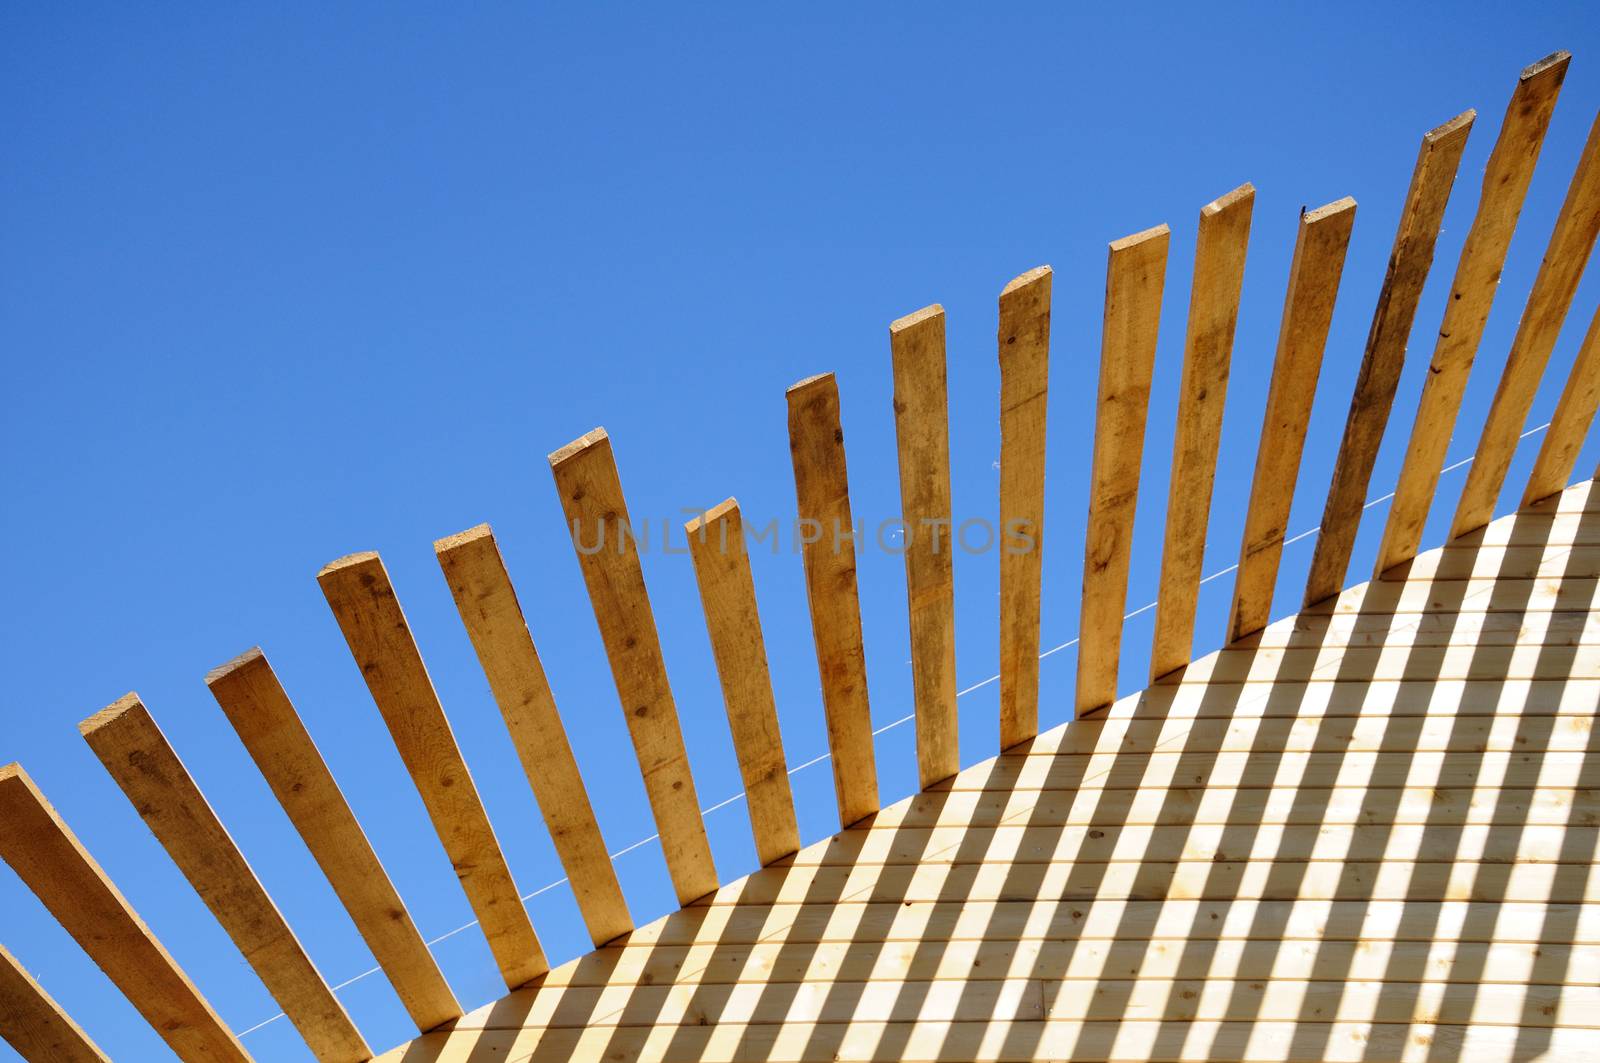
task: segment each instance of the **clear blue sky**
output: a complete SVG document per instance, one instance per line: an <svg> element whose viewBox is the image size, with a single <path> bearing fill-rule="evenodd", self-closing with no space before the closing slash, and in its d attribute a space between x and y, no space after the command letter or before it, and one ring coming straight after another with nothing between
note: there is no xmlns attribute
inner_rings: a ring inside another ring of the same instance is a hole
<svg viewBox="0 0 1600 1063"><path fill-rule="evenodd" d="M382 552L523 891L562 875L429 544L482 520L495 526L613 851L654 829L544 455L598 424L610 429L633 514L658 517L737 495L751 521L793 514L783 388L816 371L839 374L857 520L874 523L898 510L887 322L935 300L947 307L955 512L995 513L998 451L995 298L1007 279L1043 262L1056 268L1043 644L1075 636L1106 242L1163 221L1174 231L1128 605L1153 598L1196 215L1205 202L1249 179L1258 190L1206 571L1235 561L1298 209L1353 194L1360 204L1291 527L1314 526L1420 134L1469 106L1478 110L1373 488L1392 485L1480 175L1519 67L1561 47L1575 53L1466 400L1451 461L1471 453L1518 315L1600 96L1600 21L1582 5L1296 5L1074 13L1067 5L686 7L525 4L273 6L270 10L11 5L0 15L3 253L0 346L5 362L0 761L20 760L236 1030L278 1010L79 737L74 724L132 688L142 695L331 983L371 967L368 953L201 682L204 672L258 642L267 650L426 936L472 916L313 578L324 562L362 548ZM644 564L703 804L740 789L689 559L653 551ZM117 1059L165 1059L162 1044L8 870L0 870L0 937ZM757 553L755 574L790 764L826 750L799 559ZM874 720L883 725L910 711L903 562L869 551L860 564ZM997 559L957 557L958 676L965 687L995 672ZM472 930L436 950L459 997L475 1006L501 990L482 936ZM382 977L340 994L376 1049L408 1036L407 1018ZM617 861L637 921L673 906L659 850L648 845ZM570 893L561 887L531 902L534 924L557 962L588 948ZM1600 292L1590 270L1530 422L1546 420ZM742 804L707 819L724 880L755 866ZM961 698L963 764L996 752L994 685ZM827 767L795 776L804 839L824 837L836 821ZM911 727L878 740L884 801L916 786ZM1042 664L1044 724L1067 719L1075 660L1068 650ZM1218 645L1232 581L1205 587L1196 651ZM1142 686L1152 615L1128 623L1122 690ZM263 1059L310 1058L281 1020L246 1038ZM1276 616L1296 606L1311 543L1287 550ZM1463 479L1446 477L1426 542L1437 545ZM1351 570L1364 579L1385 512L1370 512ZM1535 447L1524 445L1502 508L1514 502Z"/></svg>

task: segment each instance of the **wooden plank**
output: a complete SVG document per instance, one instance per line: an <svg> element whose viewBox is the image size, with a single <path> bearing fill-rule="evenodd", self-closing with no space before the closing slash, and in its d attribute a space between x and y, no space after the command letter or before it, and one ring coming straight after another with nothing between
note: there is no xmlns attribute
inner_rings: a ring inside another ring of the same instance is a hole
<svg viewBox="0 0 1600 1063"><path fill-rule="evenodd" d="M79 732L258 976L319 1060L357 1063L373 1054L316 968L137 694L129 694L79 724Z"/></svg>
<svg viewBox="0 0 1600 1063"><path fill-rule="evenodd" d="M950 495L948 409L946 389L945 316L942 307L935 304L894 321L890 328L904 541L919 779L924 788L959 771L954 630L953 567L954 538L959 530L952 523Z"/></svg>
<svg viewBox="0 0 1600 1063"><path fill-rule="evenodd" d="M319 572L317 579L473 910L479 922L507 987L514 988L545 972L549 967L485 810L380 557L374 553L359 553L334 561Z"/></svg>
<svg viewBox="0 0 1600 1063"><path fill-rule="evenodd" d="M1497 140L1486 164L1476 214L1464 242L1432 356L1378 552L1375 575L1406 561L1417 553L1473 364L1492 306L1510 244L1571 55L1558 51L1523 70L1508 106Z"/></svg>
<svg viewBox="0 0 1600 1063"><path fill-rule="evenodd" d="M801 548L840 825L845 828L880 808L877 782L856 570L856 554L837 384L832 373L804 379L787 389L788 425L796 491L798 522L822 531L816 542L803 535Z"/></svg>
<svg viewBox="0 0 1600 1063"><path fill-rule="evenodd" d="M762 866L795 852L800 844L791 790L740 513L736 501L731 498L688 523L685 528L745 792L758 858Z"/></svg>
<svg viewBox="0 0 1600 1063"><path fill-rule="evenodd" d="M1384 580L1358 585L1305 610L1302 615L1369 613L1439 613L1446 616L1453 610L1459 614L1508 611L1521 612L1531 609L1564 610L1587 609L1600 598L1600 582L1590 578L1547 577L1507 579L1485 577L1443 580L1420 578L1402 581Z"/></svg>
<svg viewBox="0 0 1600 1063"><path fill-rule="evenodd" d="M1075 712L1080 717L1115 702L1135 512L1170 230L1163 224L1112 243L1109 247L1105 306L1080 616Z"/></svg>
<svg viewBox="0 0 1600 1063"><path fill-rule="evenodd" d="M1000 748L1008 748L1034 736L1038 730L1039 657L1048 377L1052 270L1043 265L1012 280L999 296L998 350L1001 380L1000 525L1000 591L999 708Z"/></svg>
<svg viewBox="0 0 1600 1063"><path fill-rule="evenodd" d="M1192 654L1194 619L1203 564L1229 372L1255 194L1253 186L1247 183L1205 206L1200 213L1172 459L1150 672L1153 679L1187 664Z"/></svg>
<svg viewBox="0 0 1600 1063"><path fill-rule="evenodd" d="M1476 529L1491 521L1499 494L1540 382L1600 230L1600 118L1596 116L1520 320L1451 525L1452 539Z"/></svg>
<svg viewBox="0 0 1600 1063"><path fill-rule="evenodd" d="M1442 218L1475 114L1470 110L1427 133L1423 138L1364 351L1321 522L1303 600L1308 605L1332 596L1343 587L1370 480L1396 392L1419 299L1431 265Z"/></svg>
<svg viewBox="0 0 1600 1063"><path fill-rule="evenodd" d="M1248 506L1226 638L1231 643L1264 627L1268 621L1316 387L1356 211L1355 199L1347 197L1300 215L1275 359Z"/></svg>
<svg viewBox="0 0 1600 1063"><path fill-rule="evenodd" d="M1600 401L1600 310L1597 310L1586 333L1542 444L1520 503L1525 507L1558 493L1566 486Z"/></svg>
<svg viewBox="0 0 1600 1063"><path fill-rule="evenodd" d="M1481 645L1539 644L1554 647L1600 641L1600 615L1584 610L1542 612L1529 609L1494 613L1301 614L1279 622L1235 645L1240 648L1259 647L1441 646L1463 641Z"/></svg>
<svg viewBox="0 0 1600 1063"><path fill-rule="evenodd" d="M110 1063L110 1059L59 1006L9 951L0 945L0 1035L27 1063Z"/></svg>
<svg viewBox="0 0 1600 1063"><path fill-rule="evenodd" d="M1347 679L1335 677L1275 682L1214 683L1207 685L1161 684L1122 698L1102 719L1137 718L1299 717L1314 718L1344 716L1401 717L1428 716L1455 717L1490 715L1537 717L1550 715L1593 716L1600 707L1600 681L1570 678L1557 680Z"/></svg>
<svg viewBox="0 0 1600 1063"><path fill-rule="evenodd" d="M312 739L260 648L255 648L206 675L206 684L326 877L419 1030L428 1030L461 1015L462 1010Z"/></svg>
<svg viewBox="0 0 1600 1063"><path fill-rule="evenodd" d="M1482 680L1600 678L1600 646L1578 645L1553 654L1540 645L1474 647L1467 644L1442 647L1333 648L1327 651L1300 648L1224 650L1193 663L1189 671L1167 682L1214 682L1279 681L1338 676L1355 681L1370 679L1477 679Z"/></svg>
<svg viewBox="0 0 1600 1063"><path fill-rule="evenodd" d="M484 524L434 543L437 558L503 718L591 938L597 946L632 929L633 922L536 649L491 529Z"/></svg>
<svg viewBox="0 0 1600 1063"><path fill-rule="evenodd" d="M0 855L180 1059L247 1063L252 1058L132 908L19 765L0 766Z"/></svg>
<svg viewBox="0 0 1600 1063"><path fill-rule="evenodd" d="M598 428L550 455L550 463L651 805L666 862L680 903L685 904L715 889L718 882L637 551L609 438Z"/></svg>

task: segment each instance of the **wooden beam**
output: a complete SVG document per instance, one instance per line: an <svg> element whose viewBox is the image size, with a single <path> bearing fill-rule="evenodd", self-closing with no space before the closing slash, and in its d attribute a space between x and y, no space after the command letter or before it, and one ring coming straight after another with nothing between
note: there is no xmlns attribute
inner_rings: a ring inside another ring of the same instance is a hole
<svg viewBox="0 0 1600 1063"><path fill-rule="evenodd" d="M1542 377L1600 229L1600 115L1596 116L1522 315L1451 525L1452 539L1482 527L1492 519L1500 491Z"/></svg>
<svg viewBox="0 0 1600 1063"><path fill-rule="evenodd" d="M27 1063L110 1063L110 1058L99 1049L77 1023L68 1016L10 952L0 945L0 1035Z"/></svg>
<svg viewBox="0 0 1600 1063"><path fill-rule="evenodd" d="M833 373L803 379L786 390L788 424L800 526L821 530L821 537L799 537L841 828L847 827L878 810L879 804L856 569L856 554L838 391Z"/></svg>
<svg viewBox="0 0 1600 1063"><path fill-rule="evenodd" d="M488 942L506 986L514 989L548 970L548 964L487 815L382 562L377 553L357 553L330 563L318 575L318 582L407 769Z"/></svg>
<svg viewBox="0 0 1600 1063"><path fill-rule="evenodd" d="M1347 197L1300 215L1273 372L1268 395L1242 541L1227 634L1230 643L1265 627L1269 620L1285 536L1325 347L1356 211L1355 199Z"/></svg>
<svg viewBox="0 0 1600 1063"><path fill-rule="evenodd" d="M924 788L959 771L954 630L953 567L954 535L950 500L949 447L944 311L937 303L892 322L890 328L905 560L920 785Z"/></svg>
<svg viewBox="0 0 1600 1063"><path fill-rule="evenodd" d="M206 684L334 890L418 1029L427 1031L461 1015L462 1010L316 746L262 651L257 647L207 674Z"/></svg>
<svg viewBox="0 0 1600 1063"><path fill-rule="evenodd" d="M1048 372L1052 270L1043 265L1012 280L999 296L998 348L1001 379L1000 422L1000 582L999 713L1000 747L1005 750L1038 734L1039 659Z"/></svg>
<svg viewBox="0 0 1600 1063"><path fill-rule="evenodd" d="M635 749L669 871L680 903L685 905L717 888L718 882L675 705L609 439L603 428L594 430L548 457Z"/></svg>
<svg viewBox="0 0 1600 1063"><path fill-rule="evenodd" d="M1133 529L1169 239L1169 229L1164 224L1111 243L1109 248L1101 359L1081 602L1075 707L1078 718L1115 702Z"/></svg>
<svg viewBox="0 0 1600 1063"><path fill-rule="evenodd" d="M597 947L629 931L633 923L539 657L491 529L485 524L436 542L434 550L502 715L592 940Z"/></svg>
<svg viewBox="0 0 1600 1063"><path fill-rule="evenodd" d="M1526 507L1561 492L1566 486L1600 401L1600 310L1596 311L1583 341L1539 452L1522 498L1521 507Z"/></svg>
<svg viewBox="0 0 1600 1063"><path fill-rule="evenodd" d="M1473 363L1495 297L1506 257L1571 55L1559 51L1522 71L1484 172L1477 212L1465 240L1423 387L1416 417L1378 551L1375 576L1412 558L1417 553Z"/></svg>
<svg viewBox="0 0 1600 1063"><path fill-rule="evenodd" d="M227 933L319 1060L359 1063L373 1054L304 950L181 761L136 694L128 694L78 725L81 734L190 884Z"/></svg>
<svg viewBox="0 0 1600 1063"><path fill-rule="evenodd" d="M1182 667L1192 656L1194 620L1202 571L1230 365L1254 201L1254 187L1247 183L1204 207L1200 216L1170 477L1164 543L1149 673L1153 679Z"/></svg>
<svg viewBox="0 0 1600 1063"><path fill-rule="evenodd" d="M799 835L740 511L736 501L730 498L687 524L685 528L743 783L759 862L764 866L799 850Z"/></svg>
<svg viewBox="0 0 1600 1063"><path fill-rule="evenodd" d="M0 855L180 1059L248 1063L251 1057L18 764L0 767Z"/></svg>
<svg viewBox="0 0 1600 1063"><path fill-rule="evenodd" d="M1419 299L1430 268L1443 215L1475 113L1469 110L1424 135L1367 339L1310 566L1303 603L1309 605L1334 595L1343 587L1370 480L1401 375L1405 353Z"/></svg>

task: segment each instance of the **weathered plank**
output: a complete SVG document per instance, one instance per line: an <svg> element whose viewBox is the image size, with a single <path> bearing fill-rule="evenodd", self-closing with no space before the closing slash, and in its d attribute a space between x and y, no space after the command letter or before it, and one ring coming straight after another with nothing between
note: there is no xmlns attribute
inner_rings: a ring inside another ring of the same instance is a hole
<svg viewBox="0 0 1600 1063"><path fill-rule="evenodd" d="M1475 114L1469 110L1424 135L1362 358L1323 513L1303 600L1308 605L1332 596L1343 587L1373 468L1394 400L1419 299L1430 268L1442 218Z"/></svg>
<svg viewBox="0 0 1600 1063"><path fill-rule="evenodd" d="M1356 211L1355 199L1347 197L1300 215L1274 364L1246 516L1226 639L1231 643L1264 627L1268 621L1316 387Z"/></svg>
<svg viewBox="0 0 1600 1063"><path fill-rule="evenodd" d="M110 1059L59 1006L9 951L0 945L0 1035L27 1063L110 1063Z"/></svg>
<svg viewBox="0 0 1600 1063"><path fill-rule="evenodd" d="M1105 306L1080 617L1075 712L1080 717L1115 702L1134 521L1170 230L1162 225L1114 242L1109 247Z"/></svg>
<svg viewBox="0 0 1600 1063"><path fill-rule="evenodd" d="M139 697L130 693L79 724L80 733L319 1060L359 1063L373 1054L316 968Z"/></svg>
<svg viewBox="0 0 1600 1063"><path fill-rule="evenodd" d="M799 834L741 517L736 501L729 499L686 524L686 532L746 798L759 862L764 866L799 849Z"/></svg>
<svg viewBox="0 0 1600 1063"><path fill-rule="evenodd" d="M181 1060L249 1062L249 1054L131 907L19 765L0 766L0 855Z"/></svg>
<svg viewBox="0 0 1600 1063"><path fill-rule="evenodd" d="M1451 524L1452 539L1475 530L1491 520L1516 447L1547 364L1600 231L1600 118L1597 114L1556 222L1552 235L1526 303Z"/></svg>
<svg viewBox="0 0 1600 1063"><path fill-rule="evenodd" d="M875 763L856 570L856 553L837 385L832 373L801 380L785 392L799 522L819 531L818 537L802 536L801 548L840 825L845 828L880 808Z"/></svg>
<svg viewBox="0 0 1600 1063"><path fill-rule="evenodd" d="M1600 401L1600 310L1596 311L1584 338L1540 449L1520 503L1525 507L1560 492L1566 486Z"/></svg>
<svg viewBox="0 0 1600 1063"><path fill-rule="evenodd" d="M501 713L591 938L597 946L629 930L633 923L542 665L491 529L484 524L434 543L437 558Z"/></svg>
<svg viewBox="0 0 1600 1063"><path fill-rule="evenodd" d="M1465 239L1423 387L1415 420L1378 551L1375 573L1380 573L1416 555L1473 363L1499 285L1502 269L1569 61L1570 53L1558 52L1522 70L1484 172L1477 212Z"/></svg>
<svg viewBox="0 0 1600 1063"><path fill-rule="evenodd" d="M1202 571L1223 415L1255 194L1253 186L1247 183L1205 206L1200 215L1169 484L1165 531L1149 674L1154 678L1180 668L1191 659L1195 613Z"/></svg>
<svg viewBox="0 0 1600 1063"><path fill-rule="evenodd" d="M317 579L366 683L486 937L505 984L512 989L545 972L549 967L485 810L380 557L374 553L359 553L334 561L319 572Z"/></svg>
<svg viewBox="0 0 1600 1063"><path fill-rule="evenodd" d="M999 297L998 349L1001 380L1000 411L1000 591L999 704L1000 747L1004 750L1038 733L1039 656L1046 435L1052 270L1044 265L1019 276L1007 285Z"/></svg>
<svg viewBox="0 0 1600 1063"><path fill-rule="evenodd" d="M717 888L717 874L707 837L626 506L609 439L604 430L598 428L550 455L550 464L643 777L668 868L679 902L685 904Z"/></svg>
<svg viewBox="0 0 1600 1063"><path fill-rule="evenodd" d="M958 529L952 524L949 467L949 445L944 310L935 304L894 321L890 327L904 544L919 777L924 788L959 771L954 629L953 556Z"/></svg>

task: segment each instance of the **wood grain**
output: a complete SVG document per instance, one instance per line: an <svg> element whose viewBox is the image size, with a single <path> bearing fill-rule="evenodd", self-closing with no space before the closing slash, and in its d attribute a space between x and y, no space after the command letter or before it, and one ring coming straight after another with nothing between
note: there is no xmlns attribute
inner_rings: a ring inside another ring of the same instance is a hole
<svg viewBox="0 0 1600 1063"><path fill-rule="evenodd" d="M598 946L632 929L633 922L529 629L491 529L484 524L434 543L437 558L503 718L593 943Z"/></svg>
<svg viewBox="0 0 1600 1063"><path fill-rule="evenodd" d="M381 559L374 553L358 553L332 562L318 574L318 582L407 769L486 938L506 986L513 989L548 970L548 964L491 825Z"/></svg>
<svg viewBox="0 0 1600 1063"><path fill-rule="evenodd" d="M747 802L758 860L765 866L799 850L799 834L743 528L742 518L736 501L730 498L687 524L685 528Z"/></svg>
<svg viewBox="0 0 1600 1063"><path fill-rule="evenodd" d="M1524 490L1521 505L1526 507L1560 492L1567 484L1600 402L1600 310L1597 310L1584 337Z"/></svg>
<svg viewBox="0 0 1600 1063"><path fill-rule="evenodd" d="M953 558L957 529L952 522L949 467L949 445L944 310L934 304L894 321L890 328L904 543L919 779L924 788L959 771L954 629Z"/></svg>
<svg viewBox="0 0 1600 1063"><path fill-rule="evenodd" d="M1307 579L1304 602L1308 605L1334 595L1343 587L1372 474L1397 389L1418 302L1430 269L1439 229L1475 113L1470 110L1430 131L1423 138L1361 361Z"/></svg>
<svg viewBox="0 0 1600 1063"><path fill-rule="evenodd" d="M110 1059L59 1006L9 951L0 945L0 1036L28 1063L110 1063Z"/></svg>
<svg viewBox="0 0 1600 1063"><path fill-rule="evenodd" d="M643 777L668 868L680 904L686 904L716 888L718 882L654 620L609 439L603 429L596 429L549 456L551 467Z"/></svg>
<svg viewBox="0 0 1600 1063"><path fill-rule="evenodd" d="M419 1030L429 1030L461 1015L462 1010L312 739L262 651L257 647L206 675L206 684L339 898Z"/></svg>
<svg viewBox="0 0 1600 1063"><path fill-rule="evenodd" d="M372 1053L142 702L131 693L79 724L80 733L301 1035L314 1055L323 1062L359 1063Z"/></svg>

